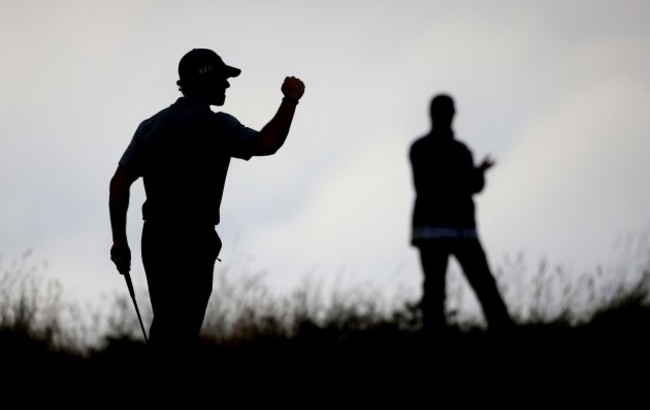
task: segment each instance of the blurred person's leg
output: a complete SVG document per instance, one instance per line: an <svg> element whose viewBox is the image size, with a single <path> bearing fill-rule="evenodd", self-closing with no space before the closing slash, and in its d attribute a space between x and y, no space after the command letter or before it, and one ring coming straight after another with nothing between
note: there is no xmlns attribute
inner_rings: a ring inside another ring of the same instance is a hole
<svg viewBox="0 0 650 410"><path fill-rule="evenodd" d="M503 330L510 329L513 324L507 308L498 288L497 283L489 267L486 255L479 240L475 239L460 239L455 251L455 255L476 295L481 305L486 320L489 326L490 330Z"/></svg>
<svg viewBox="0 0 650 410"><path fill-rule="evenodd" d="M449 251L446 240L441 239L425 240L419 246L420 259L423 272L423 289L421 302L423 330L427 338L435 338L436 335L442 335L447 327L445 310L446 286L446 273L448 265L449 255Z"/></svg>

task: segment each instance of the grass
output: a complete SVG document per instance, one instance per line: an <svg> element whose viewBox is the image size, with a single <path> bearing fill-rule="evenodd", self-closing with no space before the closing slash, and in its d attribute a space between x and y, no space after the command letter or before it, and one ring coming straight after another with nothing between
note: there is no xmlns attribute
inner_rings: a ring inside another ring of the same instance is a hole
<svg viewBox="0 0 650 410"><path fill-rule="evenodd" d="M203 327L201 353L195 364L201 368L201 379L210 383L243 383L250 386L300 384L306 387L324 386L324 390L366 383L396 389L398 385L413 386L426 380L441 380L468 385L481 385L483 378L507 388L585 381L595 384L626 380L649 367L646 350L650 344L650 306L648 299L650 264L645 260L611 272L603 269L576 275L542 260L532 272L521 254L494 270L505 297L518 326L508 335L491 334L484 326L480 316L463 315L463 305L474 296L458 272L450 272L448 309L449 323L446 337L428 341L421 335L418 302L412 295L388 301L371 287L323 295L318 284L308 282L285 297L273 297L260 275L235 273L232 267L217 272L214 292ZM24 377L51 385L66 384L56 375L73 374L66 382L91 384L90 379L108 383L127 374L141 378L149 368L146 348L129 295L116 295L107 313L94 305L81 307L63 300L61 286L42 275L46 266L31 263L29 251L5 268L0 263L0 358L5 376L15 380ZM146 323L150 323L151 313L145 306L140 306ZM147 300L144 292L137 300Z"/></svg>

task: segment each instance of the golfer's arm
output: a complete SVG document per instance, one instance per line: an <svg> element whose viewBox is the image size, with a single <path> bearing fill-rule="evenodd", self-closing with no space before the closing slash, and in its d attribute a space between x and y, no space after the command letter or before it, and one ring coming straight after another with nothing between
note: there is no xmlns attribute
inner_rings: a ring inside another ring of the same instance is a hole
<svg viewBox="0 0 650 410"><path fill-rule="evenodd" d="M272 119L259 131L255 137L256 147L255 155L261 156L274 154L285 142L289 132L292 123L296 108L297 100L284 98L278 110Z"/></svg>
<svg viewBox="0 0 650 410"><path fill-rule="evenodd" d="M126 225L127 219L127 214L130 197L130 187L137 177L134 173L130 172L128 168L119 164L110 182L109 195L109 208L113 241L115 243L123 242L127 243Z"/></svg>

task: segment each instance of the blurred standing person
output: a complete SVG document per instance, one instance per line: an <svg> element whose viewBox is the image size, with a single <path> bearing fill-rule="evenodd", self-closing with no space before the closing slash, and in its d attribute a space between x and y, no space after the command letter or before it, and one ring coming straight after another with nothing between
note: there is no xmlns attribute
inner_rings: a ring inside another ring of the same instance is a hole
<svg viewBox="0 0 650 410"><path fill-rule="evenodd" d="M508 328L513 324L490 269L476 229L474 195L482 191L485 184L485 172L495 164L488 156L479 165L475 165L471 151L465 144L455 138L452 124L456 112L453 98L446 94L438 94L431 99L430 107L431 131L414 141L410 147L409 154L416 197L412 215L411 244L418 249L424 277L421 304L425 334L431 336L444 332L446 325L445 307L446 275L449 257L454 255L479 300L490 329L496 330Z"/></svg>
<svg viewBox="0 0 650 410"><path fill-rule="evenodd" d="M124 153L110 182L109 207L113 241L109 256L121 274L130 270L131 255L126 232L127 213L130 187L139 177L143 178L146 200L143 206L142 257L153 313L153 321L150 328L149 343L155 352L171 353L182 356L196 346L212 290L214 265L223 245L215 227L220 223L220 206L231 157L247 160L254 156L272 155L283 145L288 135L297 105L304 92L304 83L296 77L286 77L280 88L283 97L276 113L259 131L243 125L232 115L211 110L211 106L223 106L230 78L239 76L241 70L226 64L218 54L208 49L192 49L181 58L178 67L179 79L177 83L182 94L175 102L141 123Z"/></svg>

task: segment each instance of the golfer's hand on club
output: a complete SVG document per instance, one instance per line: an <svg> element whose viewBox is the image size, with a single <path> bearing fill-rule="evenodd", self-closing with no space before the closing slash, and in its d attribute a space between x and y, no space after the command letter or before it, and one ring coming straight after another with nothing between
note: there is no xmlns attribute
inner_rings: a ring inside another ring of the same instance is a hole
<svg viewBox="0 0 650 410"><path fill-rule="evenodd" d="M303 96L305 88L304 84L301 80L293 76L289 76L285 78L281 88L281 90L285 97L293 99L298 100Z"/></svg>
<svg viewBox="0 0 650 410"><path fill-rule="evenodd" d="M110 253L111 259L115 264L119 273L123 275L125 273L130 271L131 257L131 252L129 247L127 243L123 242L115 242L112 246Z"/></svg>

